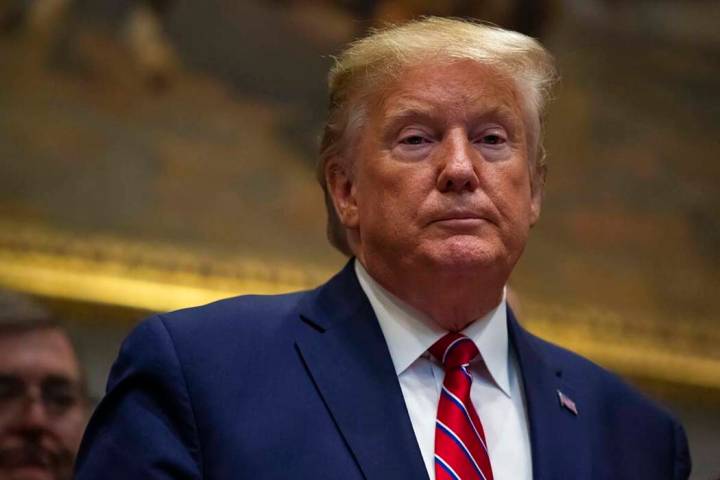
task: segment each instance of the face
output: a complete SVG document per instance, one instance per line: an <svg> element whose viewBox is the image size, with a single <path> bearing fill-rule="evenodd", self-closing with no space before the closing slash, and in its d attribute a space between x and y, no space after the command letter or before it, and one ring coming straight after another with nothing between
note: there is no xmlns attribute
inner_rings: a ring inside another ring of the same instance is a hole
<svg viewBox="0 0 720 480"><path fill-rule="evenodd" d="M528 156L528 137L521 100L512 82L490 68L468 61L457 61L440 67L436 64L420 65L407 69L386 88L381 101L369 108L367 120L354 144L351 170L334 165L329 171L328 181L341 221L349 230L356 254L366 266L412 272L417 270L484 271L507 277L525 246L529 230L539 216L541 193L532 190Z"/></svg>
<svg viewBox="0 0 720 480"><path fill-rule="evenodd" d="M82 392L79 366L71 345L65 334L56 329L49 328L23 332L0 335L0 480L64 480L72 478L72 467L86 422L86 403Z"/></svg>

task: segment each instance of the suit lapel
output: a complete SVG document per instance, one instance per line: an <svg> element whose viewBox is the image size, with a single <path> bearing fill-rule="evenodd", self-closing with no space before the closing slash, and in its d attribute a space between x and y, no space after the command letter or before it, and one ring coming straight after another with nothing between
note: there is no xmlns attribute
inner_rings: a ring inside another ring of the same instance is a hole
<svg viewBox="0 0 720 480"><path fill-rule="evenodd" d="M590 409L590 402L583 401L582 392L578 391L564 375L562 366L554 365L540 340L532 336L518 324L511 310L507 309L510 339L515 349L522 374L528 416L532 454L534 480L549 480L560 479L567 480L592 478L590 440L587 436L587 420L594 416ZM560 401L558 391L562 393L572 404ZM577 412L573 414L573 404Z"/></svg>
<svg viewBox="0 0 720 480"><path fill-rule="evenodd" d="M356 279L351 261L337 276L314 293L302 307L301 314L304 323L297 333L296 344L306 367L364 475L367 480L392 478L427 479L427 475L385 340L373 311Z"/></svg>

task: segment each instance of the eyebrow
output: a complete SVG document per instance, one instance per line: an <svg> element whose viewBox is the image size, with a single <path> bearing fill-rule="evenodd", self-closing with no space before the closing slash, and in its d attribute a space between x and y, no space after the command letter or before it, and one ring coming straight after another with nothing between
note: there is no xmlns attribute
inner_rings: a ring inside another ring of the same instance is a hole
<svg viewBox="0 0 720 480"><path fill-rule="evenodd" d="M384 115L381 125L382 131L390 135L402 125L409 122L416 121L427 123L433 126L437 126L438 122L436 119L436 106L420 101L409 99L404 101L401 97L400 105L390 108ZM508 106L503 104L497 104L484 108L478 108L477 111L471 112L466 118L467 123L475 123L495 119L500 123L509 127L514 130L517 129L522 122L522 118Z"/></svg>
<svg viewBox="0 0 720 480"><path fill-rule="evenodd" d="M41 384L45 384L49 383L56 384L64 384L73 385L79 382L78 380L64 374L50 373L50 374L43 376L40 381ZM9 373L0 373L0 383L26 383L26 379L21 375Z"/></svg>
<svg viewBox="0 0 720 480"><path fill-rule="evenodd" d="M19 376L10 374L0 374L0 384L18 383L22 383L24 381Z"/></svg>
<svg viewBox="0 0 720 480"><path fill-rule="evenodd" d="M518 129L522 123L522 117L520 116L514 111L504 104L500 104L481 112L476 113L470 117L470 122L475 122L492 119L497 119L498 122L509 127L514 130Z"/></svg>
<svg viewBox="0 0 720 480"><path fill-rule="evenodd" d="M53 374L43 377L42 384L64 385L73 386L77 383L73 378L68 376Z"/></svg>
<svg viewBox="0 0 720 480"><path fill-rule="evenodd" d="M416 105L403 105L398 108L395 108L385 113L381 124L383 132L390 132L395 130L405 123L416 121L432 124L437 124L438 122L434 117L432 112L433 108Z"/></svg>

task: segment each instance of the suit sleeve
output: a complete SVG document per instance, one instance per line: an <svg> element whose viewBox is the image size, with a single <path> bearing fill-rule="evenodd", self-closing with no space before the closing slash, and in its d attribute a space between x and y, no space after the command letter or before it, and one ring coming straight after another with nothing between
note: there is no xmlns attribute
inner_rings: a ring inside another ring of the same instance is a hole
<svg viewBox="0 0 720 480"><path fill-rule="evenodd" d="M689 478L691 471L691 459L689 451L688 443L686 434L681 424L675 422L674 426L675 430L674 434L675 444L674 480L686 480Z"/></svg>
<svg viewBox="0 0 720 480"><path fill-rule="evenodd" d="M82 442L76 466L76 480L116 479L179 480L202 479L201 455L194 414L186 383L171 336L161 318L156 316L140 324L124 342L109 377L106 396L101 402L92 417Z"/></svg>

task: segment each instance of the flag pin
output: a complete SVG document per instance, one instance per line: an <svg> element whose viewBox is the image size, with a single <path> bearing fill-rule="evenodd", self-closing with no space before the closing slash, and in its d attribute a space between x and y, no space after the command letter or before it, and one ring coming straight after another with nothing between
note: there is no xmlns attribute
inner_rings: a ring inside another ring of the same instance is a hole
<svg viewBox="0 0 720 480"><path fill-rule="evenodd" d="M558 398L559 398L560 406L568 410L577 416L578 414L578 410L576 405L574 401L559 390L557 390Z"/></svg>

